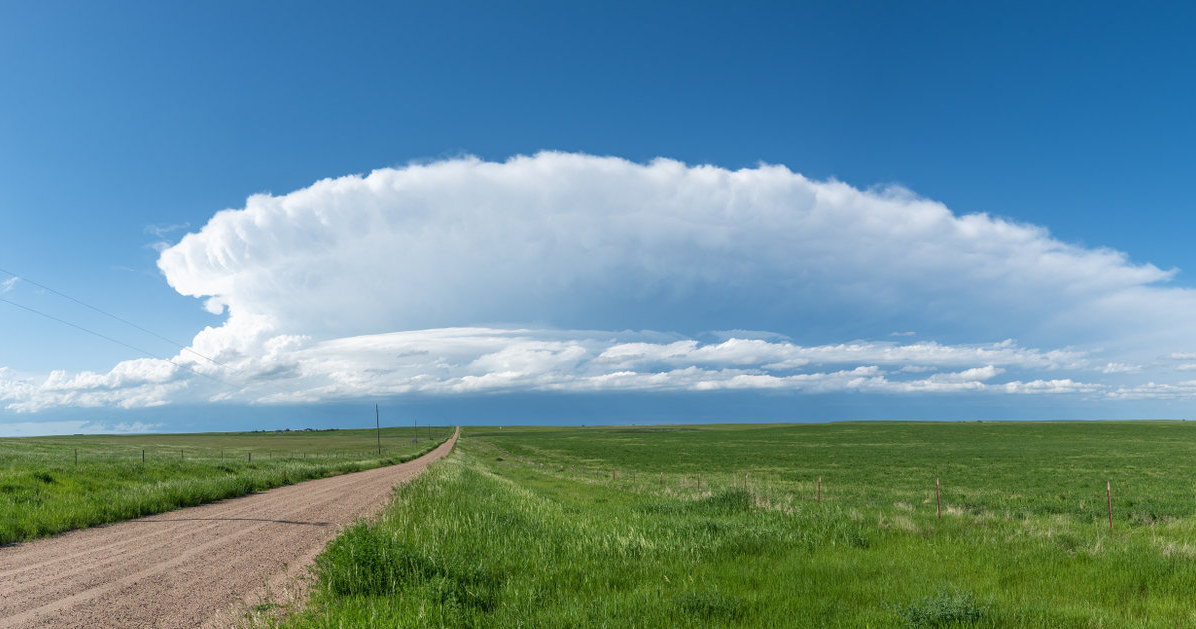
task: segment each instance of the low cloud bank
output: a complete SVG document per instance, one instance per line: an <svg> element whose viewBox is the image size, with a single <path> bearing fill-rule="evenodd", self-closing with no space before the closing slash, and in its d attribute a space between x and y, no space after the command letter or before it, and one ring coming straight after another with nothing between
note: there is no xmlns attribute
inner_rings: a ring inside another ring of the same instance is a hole
<svg viewBox="0 0 1196 629"><path fill-rule="evenodd" d="M440 395L516 392L597 392L781 390L810 393L865 393L910 394L978 392L1023 394L1042 393L1118 393L1103 385L1058 378L1023 380L1013 374L1100 371L1084 352L1023 348L1010 341L992 344L951 346L934 343L861 342L808 347L786 341L736 338L706 342L652 332L608 332L479 328L451 328L367 335L319 341L299 337L271 338L269 351L230 358L221 366L201 361L181 362L182 367L166 361L144 359L123 363L107 374L56 372L40 381L0 371L0 396L12 411L33 411L62 406L135 408L176 402L219 401L256 404L292 404L411 394Z"/></svg>

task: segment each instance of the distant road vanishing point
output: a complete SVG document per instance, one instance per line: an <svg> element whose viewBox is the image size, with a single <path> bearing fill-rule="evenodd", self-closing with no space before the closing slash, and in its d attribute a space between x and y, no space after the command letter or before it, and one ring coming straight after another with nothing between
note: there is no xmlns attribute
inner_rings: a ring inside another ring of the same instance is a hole
<svg viewBox="0 0 1196 629"><path fill-rule="evenodd" d="M407 463L296 484L246 496L96 528L75 531L56 537L0 548L0 627L217 627L235 623L243 610L261 600L276 600L302 574L339 530L358 518L376 513L391 495L393 486L408 480L450 452L459 434L459 428L450 440L424 456Z"/></svg>

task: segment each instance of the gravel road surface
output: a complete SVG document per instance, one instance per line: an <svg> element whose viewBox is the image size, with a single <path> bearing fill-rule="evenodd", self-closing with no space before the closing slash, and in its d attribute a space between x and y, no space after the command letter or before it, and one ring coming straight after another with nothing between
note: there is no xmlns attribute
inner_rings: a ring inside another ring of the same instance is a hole
<svg viewBox="0 0 1196 629"><path fill-rule="evenodd" d="M392 495L392 487L415 476L431 462L448 454L457 439L453 438L422 458L398 465L301 483L242 497L6 547L0 547L0 627L215 627L235 624L252 605L296 597L308 567L339 529L361 517L376 514Z"/></svg>

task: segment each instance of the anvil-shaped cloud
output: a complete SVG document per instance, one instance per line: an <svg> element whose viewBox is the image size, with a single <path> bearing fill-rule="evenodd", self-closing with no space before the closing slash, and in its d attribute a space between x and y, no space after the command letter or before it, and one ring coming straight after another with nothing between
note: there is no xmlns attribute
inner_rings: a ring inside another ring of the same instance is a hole
<svg viewBox="0 0 1196 629"><path fill-rule="evenodd" d="M108 374L54 374L41 381L0 374L0 397L18 411L65 405L146 405L203 400L280 403L411 393L450 395L459 392L756 389L930 394L938 392L1030 393L1128 398L1189 396L1196 386L1178 376L1191 361L1170 358L1196 349L1196 292L1171 284L1175 272L1132 262L1122 252L1063 244L1044 229L980 214L961 215L900 188L861 190L836 181L812 181L779 165L732 170L659 159L645 165L611 157L547 152L500 162L455 158L327 180L285 195L252 195L244 208L219 211L201 229L160 252L159 267L172 288L227 316L223 325L198 332L191 349L221 366L184 351L170 362L147 360L124 363Z"/></svg>

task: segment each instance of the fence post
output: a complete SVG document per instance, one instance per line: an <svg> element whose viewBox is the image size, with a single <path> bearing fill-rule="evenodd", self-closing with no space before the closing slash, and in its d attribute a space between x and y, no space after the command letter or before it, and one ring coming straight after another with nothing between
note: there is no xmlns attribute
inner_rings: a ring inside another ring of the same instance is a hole
<svg viewBox="0 0 1196 629"><path fill-rule="evenodd" d="M820 475L818 478L817 501L819 505L821 501L821 484L822 478Z"/></svg>
<svg viewBox="0 0 1196 629"><path fill-rule="evenodd" d="M938 511L938 519L942 520L941 519L941 496L940 481L938 477L936 477L936 499Z"/></svg>
<svg viewBox="0 0 1196 629"><path fill-rule="evenodd" d="M1113 533L1113 519L1111 503L1111 485L1110 481L1107 481L1107 496L1108 506L1109 520L1110 532Z"/></svg>
<svg viewBox="0 0 1196 629"><path fill-rule="evenodd" d="M251 462L252 460L252 453L250 450L248 453L248 462Z"/></svg>
<svg viewBox="0 0 1196 629"><path fill-rule="evenodd" d="M77 467L78 461L78 452L77 448L75 449L74 450L74 462Z"/></svg>
<svg viewBox="0 0 1196 629"><path fill-rule="evenodd" d="M146 450L142 449L141 454L142 463L144 464L145 462L145 451Z"/></svg>

